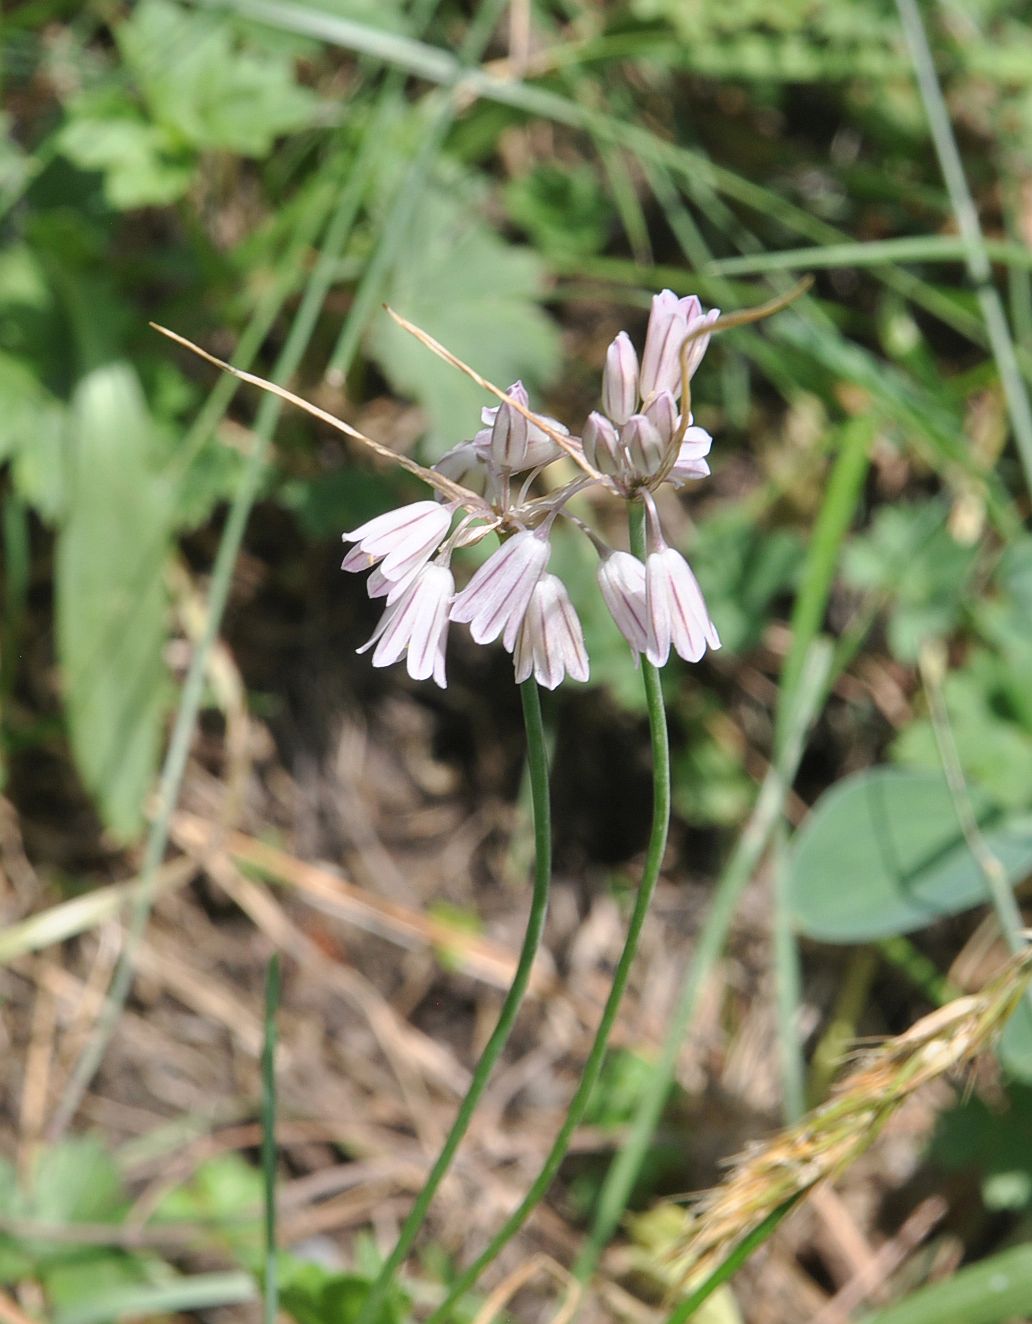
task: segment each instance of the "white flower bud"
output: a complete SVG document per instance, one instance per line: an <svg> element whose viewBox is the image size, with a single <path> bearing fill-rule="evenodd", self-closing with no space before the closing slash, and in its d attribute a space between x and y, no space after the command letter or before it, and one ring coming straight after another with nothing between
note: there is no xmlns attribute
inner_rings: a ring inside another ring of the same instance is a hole
<svg viewBox="0 0 1032 1324"><path fill-rule="evenodd" d="M666 453L666 444L657 429L645 415L635 414L625 423L620 434L620 440L630 459L636 474L643 477L648 477L658 469Z"/></svg>
<svg viewBox="0 0 1032 1324"><path fill-rule="evenodd" d="M635 350L627 334L621 331L608 347L603 375L602 396L603 411L615 424L623 424L633 413L637 404L639 365Z"/></svg>
<svg viewBox="0 0 1032 1324"><path fill-rule="evenodd" d="M594 410L589 416L583 429L582 440L585 455L589 461L599 472L613 477L624 478L629 475L629 464L626 452L620 443L616 429L611 420Z"/></svg>

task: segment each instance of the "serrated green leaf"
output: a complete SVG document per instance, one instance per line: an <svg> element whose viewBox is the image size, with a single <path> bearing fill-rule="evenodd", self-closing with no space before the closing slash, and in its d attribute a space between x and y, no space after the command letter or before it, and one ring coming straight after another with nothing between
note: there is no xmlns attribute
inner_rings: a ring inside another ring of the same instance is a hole
<svg viewBox="0 0 1032 1324"><path fill-rule="evenodd" d="M946 526L947 508L941 500L884 507L879 511L869 532L853 539L845 548L843 559L844 578L857 587L880 590L892 595L893 604L888 623L888 638L891 649L900 660L913 662L926 639L946 636L960 619L965 583L975 561L975 549L957 543ZM906 575L899 573L905 565Z"/></svg>
<svg viewBox="0 0 1032 1324"><path fill-rule="evenodd" d="M545 276L540 261L530 250L505 244L467 204L437 191L428 191L416 208L407 245L391 277L387 297L391 305L502 389L520 377L531 389L542 386L554 375L558 361L558 332L539 304ZM480 410L493 399L459 371L448 366L384 315L374 321L368 349L395 390L418 400L428 413L429 454L434 457L453 444L471 436L480 428Z"/></svg>
<svg viewBox="0 0 1032 1324"><path fill-rule="evenodd" d="M537 248L545 252L569 256L597 253L603 248L613 228L615 212L600 183L595 169L587 165L570 168L546 161L537 165L532 171L512 181L505 190L505 204L512 219L529 233Z"/></svg>
<svg viewBox="0 0 1032 1324"><path fill-rule="evenodd" d="M113 95L88 93L68 105L69 120L58 135L57 145L65 156L82 169L100 171L103 175L105 196L113 208L125 210L145 206L163 206L182 196L188 188L196 167L196 156L186 145L177 142L164 126L145 120L137 109L117 92Z"/></svg>
<svg viewBox="0 0 1032 1324"><path fill-rule="evenodd" d="M134 74L154 121L183 143L199 150L220 149L257 157L268 153L277 137L311 124L319 104L316 94L296 84L292 59L282 52L242 50L226 17L193 11L167 0L142 0L116 32L127 65Z"/></svg>
<svg viewBox="0 0 1032 1324"><path fill-rule="evenodd" d="M787 897L797 931L826 942L858 943L912 931L986 900L987 888L960 829L948 787L940 774L878 768L846 778L820 799L792 843L787 866ZM973 807L989 850L998 858L1011 884L1021 880L1032 866L1032 817L1003 815L985 795L973 791Z"/></svg>
<svg viewBox="0 0 1032 1324"><path fill-rule="evenodd" d="M73 435L69 482L69 513L58 538L56 561L57 636L73 755L85 783L95 797L106 824L122 838L131 838L142 825L144 803L155 773L168 688L162 655L167 629L163 575L169 547L172 505L170 487L149 465L150 421L135 372L124 362L110 362L89 372L78 384L72 402Z"/></svg>

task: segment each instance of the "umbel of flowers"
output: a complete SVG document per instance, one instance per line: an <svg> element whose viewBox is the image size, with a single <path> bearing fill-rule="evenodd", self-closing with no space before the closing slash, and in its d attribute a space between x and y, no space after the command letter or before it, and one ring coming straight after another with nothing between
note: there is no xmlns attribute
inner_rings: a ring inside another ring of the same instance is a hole
<svg viewBox="0 0 1032 1324"><path fill-rule="evenodd" d="M410 676L446 685L445 651L451 623L463 624L479 645L498 640L513 656L517 682L533 677L552 690L566 677L586 681L589 668L580 622L563 582L549 570L552 529L563 519L590 539L599 555L598 584L608 610L633 651L657 666L666 664L671 650L692 663L721 644L695 576L684 558L664 540L653 493L664 482L676 487L707 475L711 436L692 422L689 384L703 357L718 310L704 313L696 297L679 298L667 289L654 298L640 362L630 338L621 331L607 350L599 410L591 412L578 438L556 420L531 413L523 384L511 385L502 404L482 410L482 429L444 455L427 477L437 476L438 495L385 513L342 535L352 546L341 565L346 571L369 571L368 594L384 600L384 613L361 653L371 649L373 666L385 666L404 658ZM567 507L572 496L596 485L625 500L643 500L646 510L646 558L610 547ZM501 544L458 592L451 566L453 554L494 532ZM578 475L553 490L534 494L539 475L564 454L576 463Z"/></svg>

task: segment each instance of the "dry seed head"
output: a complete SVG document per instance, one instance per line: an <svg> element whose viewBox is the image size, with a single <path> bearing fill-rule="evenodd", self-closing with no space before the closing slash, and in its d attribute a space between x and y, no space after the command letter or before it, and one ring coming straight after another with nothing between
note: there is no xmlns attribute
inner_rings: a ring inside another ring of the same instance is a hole
<svg viewBox="0 0 1032 1324"><path fill-rule="evenodd" d="M669 1252L690 1266L693 1281L716 1268L742 1239L789 1200L809 1191L818 1183L841 1172L868 1148L908 1095L931 1080L968 1061L989 1045L1032 982L1032 948L1012 959L979 993L959 998L922 1018L905 1032L857 1055L853 1069L835 1086L829 1099L797 1124L747 1148L733 1163L723 1183L698 1198L691 1232Z"/></svg>

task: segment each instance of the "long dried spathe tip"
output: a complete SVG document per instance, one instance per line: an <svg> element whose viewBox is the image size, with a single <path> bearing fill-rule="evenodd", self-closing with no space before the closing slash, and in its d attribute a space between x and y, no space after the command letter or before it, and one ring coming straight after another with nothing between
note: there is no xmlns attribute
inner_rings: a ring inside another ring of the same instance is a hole
<svg viewBox="0 0 1032 1324"><path fill-rule="evenodd" d="M450 500L460 503L463 507L480 512L487 512L482 498L467 488L370 438L342 420L284 388L261 377L236 367L220 359L180 334L152 321L148 324L158 332L225 372L291 404L357 441L382 458L402 468L428 484Z"/></svg>
<svg viewBox="0 0 1032 1324"><path fill-rule="evenodd" d="M547 420L536 414L517 398L499 388L455 355L429 334L399 314L385 303L383 308L399 327L409 333L433 353L463 373L497 398L515 410L538 428L560 449L564 452L587 474L596 481L606 482L602 474L591 465L579 447L574 444L569 437L555 429Z"/></svg>

